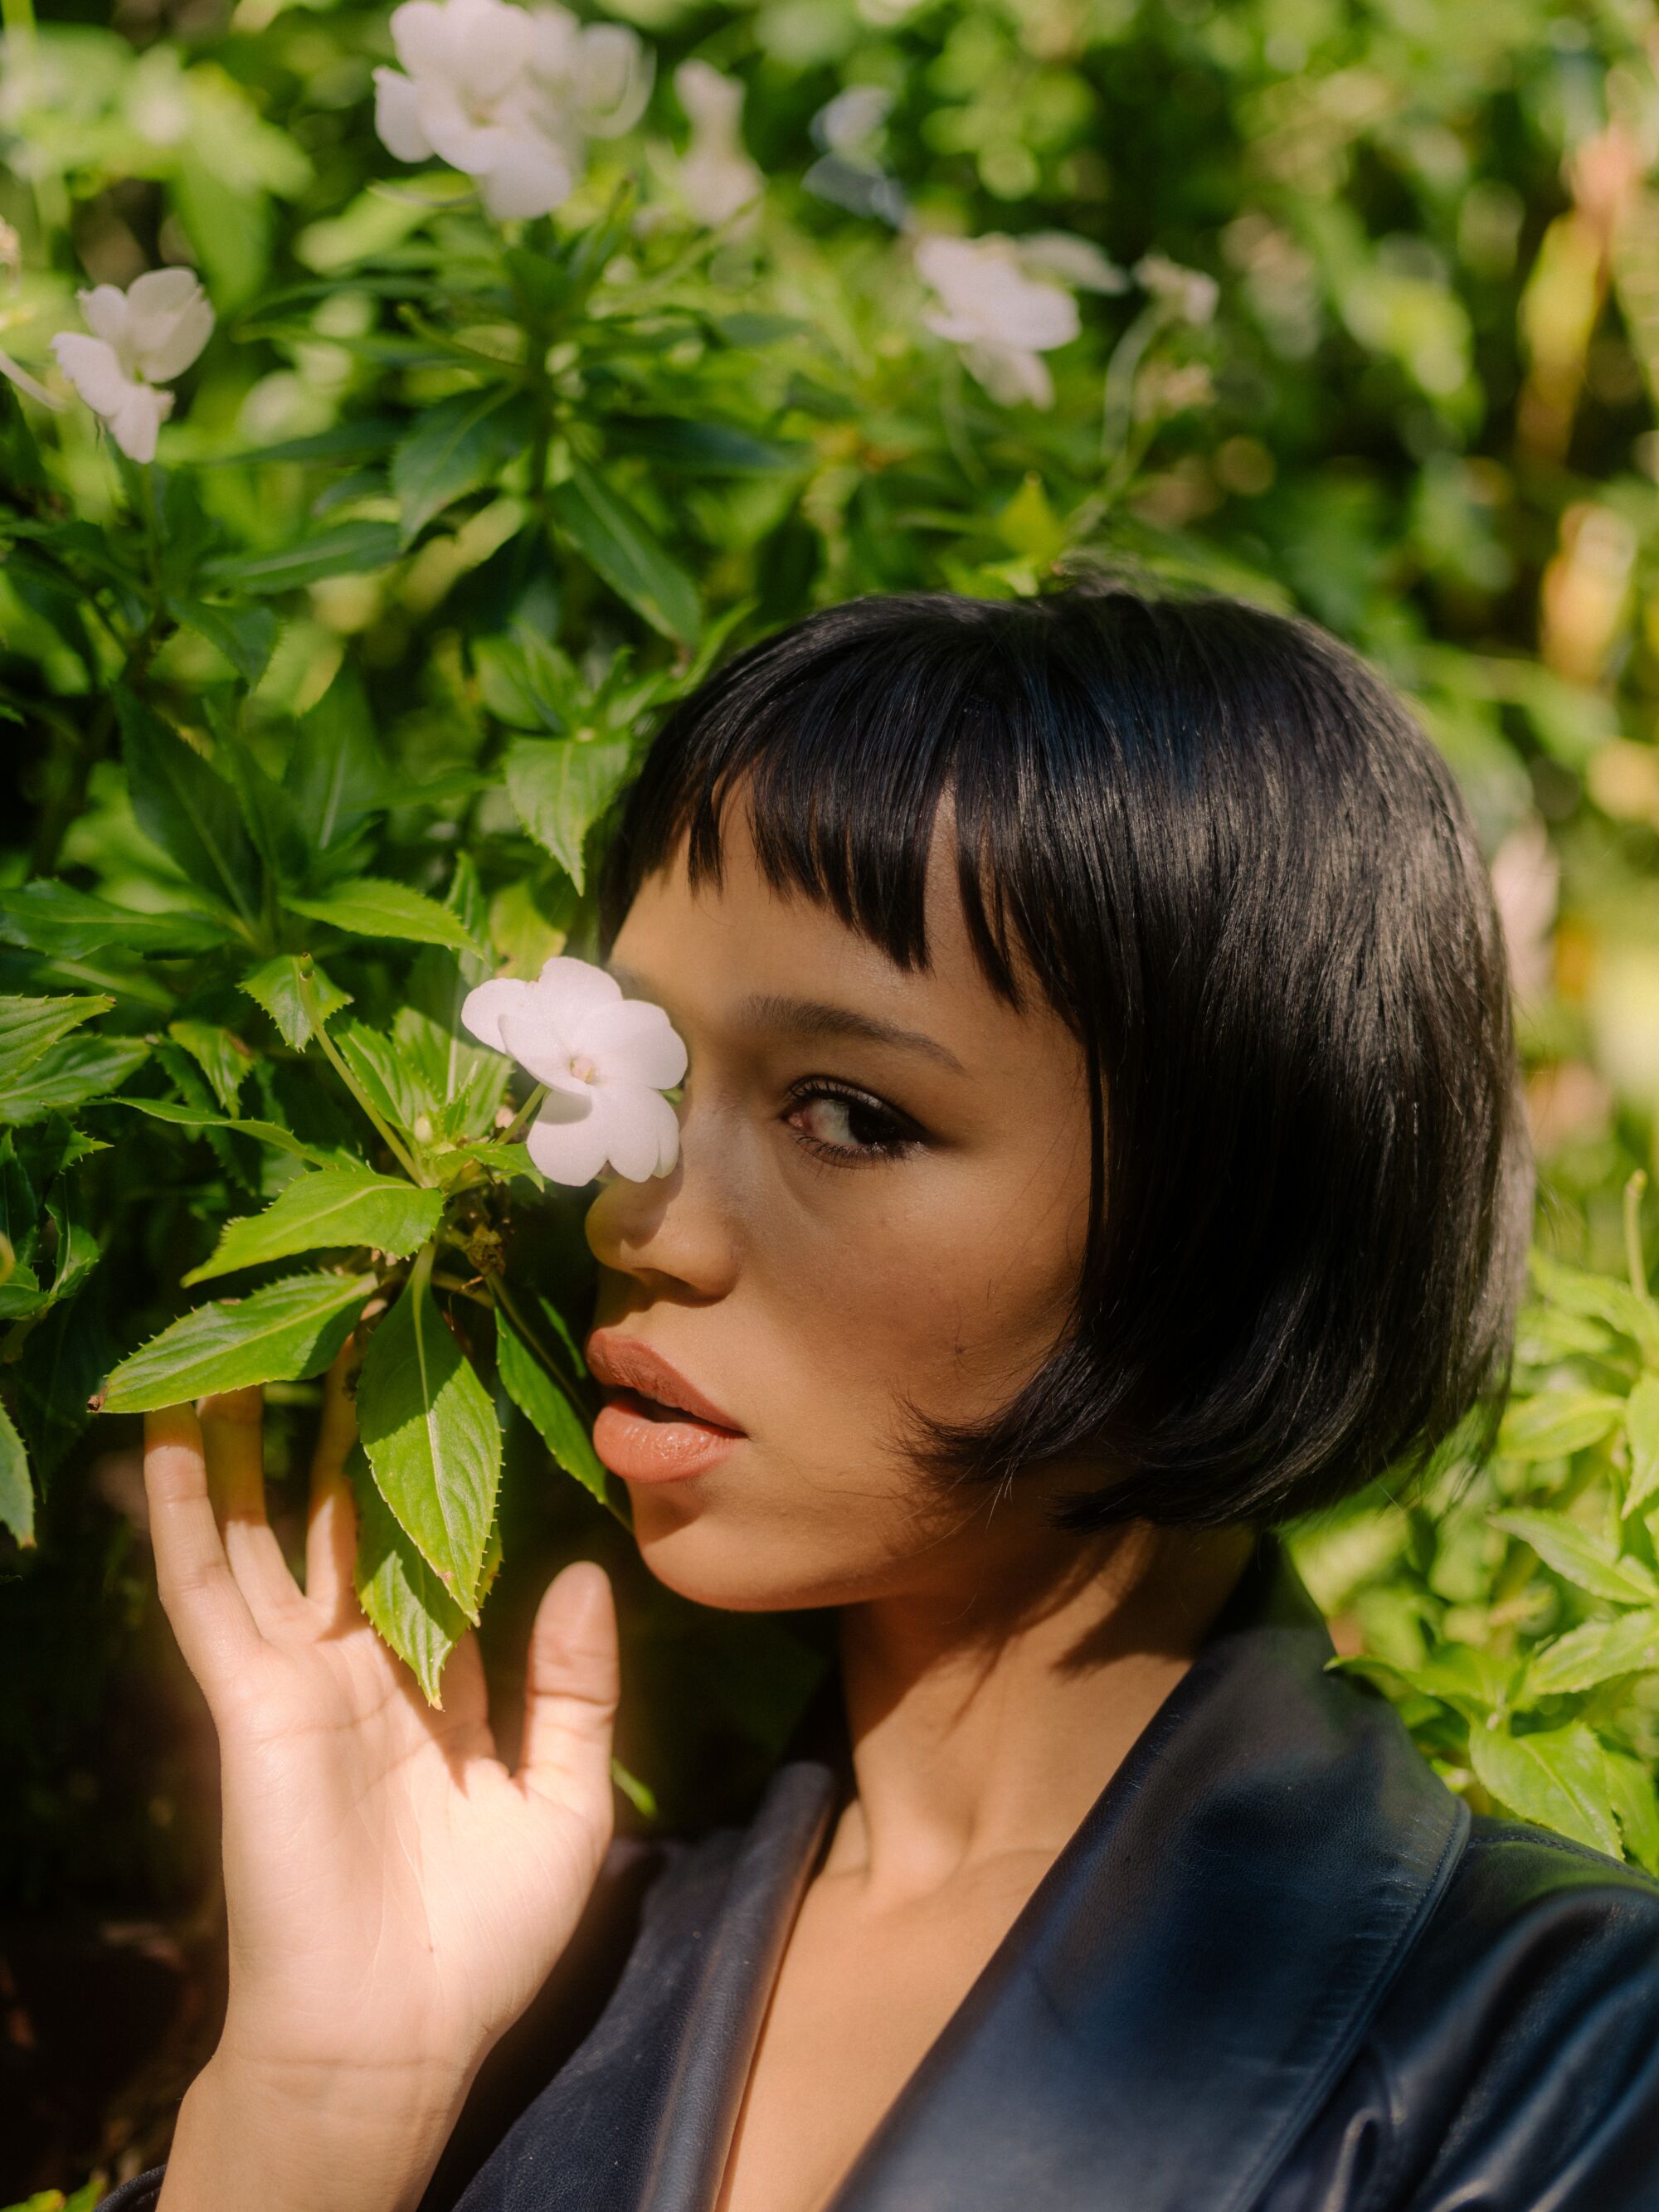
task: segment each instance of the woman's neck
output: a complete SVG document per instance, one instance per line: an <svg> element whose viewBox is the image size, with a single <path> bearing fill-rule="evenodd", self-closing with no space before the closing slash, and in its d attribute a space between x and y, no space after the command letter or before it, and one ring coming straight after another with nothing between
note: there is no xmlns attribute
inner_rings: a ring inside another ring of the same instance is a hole
<svg viewBox="0 0 1659 2212"><path fill-rule="evenodd" d="M963 1558L931 1588L848 1607L842 1620L842 1661L856 1790L838 1825L824 1872L861 1876L871 1894L896 1904L938 1889L988 1862L1017 1853L1054 1858L1188 1666L1247 1560L1252 1540L1246 1529L1169 1530L1139 1523L1110 1532L1079 1565L1077 1535L1034 1531L1023 1558Z"/></svg>

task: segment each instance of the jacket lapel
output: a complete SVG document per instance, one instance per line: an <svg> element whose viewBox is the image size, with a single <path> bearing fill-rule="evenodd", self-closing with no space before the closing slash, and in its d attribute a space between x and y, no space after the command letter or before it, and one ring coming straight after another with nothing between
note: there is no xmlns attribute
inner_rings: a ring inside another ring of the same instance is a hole
<svg viewBox="0 0 1659 2212"><path fill-rule="evenodd" d="M1419 1756L1392 1706L1352 1681L1322 1671L1334 1646L1277 1539L1267 1538L1193 1665L1152 1719L836 2195L830 2212L1246 2212L1328 2094L1449 1879L1468 1831L1469 1812Z"/></svg>

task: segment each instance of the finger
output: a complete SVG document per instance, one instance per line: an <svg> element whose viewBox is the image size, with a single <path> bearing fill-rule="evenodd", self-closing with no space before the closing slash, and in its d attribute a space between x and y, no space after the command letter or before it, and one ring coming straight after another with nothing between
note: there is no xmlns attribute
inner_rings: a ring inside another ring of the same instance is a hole
<svg viewBox="0 0 1659 2212"><path fill-rule="evenodd" d="M265 1513L263 1459L262 1392L256 1387L204 1397L198 1411L210 1490L221 1519L226 1558L261 1632L270 1633L301 1601L301 1595Z"/></svg>
<svg viewBox="0 0 1659 2212"><path fill-rule="evenodd" d="M186 1661L204 1690L258 1650L262 1640L252 1613L230 1569L210 1497L201 1431L192 1408L180 1406L145 1414L144 1478L161 1599Z"/></svg>
<svg viewBox="0 0 1659 2212"><path fill-rule="evenodd" d="M611 1803L610 1763L613 1722L618 1697L618 1654L615 1610L608 1578L595 1564L578 1561L556 1576L541 1601L532 1633L526 1680L526 1707L518 1781L526 1790L607 1820Z"/></svg>
<svg viewBox="0 0 1659 2212"><path fill-rule="evenodd" d="M356 1503L344 1464L356 1437L355 1403L346 1386L356 1358L349 1345L331 1365L325 1381L322 1420L312 1463L306 1554L306 1589L307 1597L331 1626L354 1622L359 1613L353 1579L356 1547Z"/></svg>

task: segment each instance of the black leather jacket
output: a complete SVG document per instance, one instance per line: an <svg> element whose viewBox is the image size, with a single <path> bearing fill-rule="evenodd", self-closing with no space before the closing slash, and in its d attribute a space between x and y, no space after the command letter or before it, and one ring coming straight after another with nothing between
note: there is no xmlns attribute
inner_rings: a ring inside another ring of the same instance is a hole
<svg viewBox="0 0 1659 2212"><path fill-rule="evenodd" d="M1659 2212L1659 1882L1532 1826L1476 1816L1432 1774L1389 1704L1356 1678L1322 1671L1334 1646L1279 1543L1267 1538L1188 1671L1159 1709L835 2195L825 2212ZM622 1848L612 1875L632 1870L643 1902L585 2038L470 2175L460 2212L712 2212L753 2045L795 1908L824 1838L838 1788L834 1759L796 1757L781 1766L751 1826L690 1844ZM100 2212L149 2212L160 2171L118 2189Z"/></svg>

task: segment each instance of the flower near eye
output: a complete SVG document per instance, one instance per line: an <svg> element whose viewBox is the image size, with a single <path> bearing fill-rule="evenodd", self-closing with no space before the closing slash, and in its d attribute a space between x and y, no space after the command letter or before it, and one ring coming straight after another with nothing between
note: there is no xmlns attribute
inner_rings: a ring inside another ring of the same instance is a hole
<svg viewBox="0 0 1659 2212"><path fill-rule="evenodd" d="M568 198L580 179L588 138L617 136L637 121L650 91L651 70L641 41L627 26L584 23L558 4L525 9L501 0L406 0L391 14L390 27L401 70L375 70L377 134L397 159L411 162L436 156L474 179L486 210L499 220L545 216Z"/></svg>
<svg viewBox="0 0 1659 2212"><path fill-rule="evenodd" d="M92 334L62 332L51 341L58 362L82 398L105 422L121 451L135 462L148 463L155 459L159 426L172 412L175 395L161 387L182 374L198 357L214 329L215 313L192 270L169 267L142 274L125 290L107 283L78 292L77 297Z"/></svg>
<svg viewBox="0 0 1659 2212"><path fill-rule="evenodd" d="M526 1141L533 1161L549 1180L573 1187L591 1182L608 1162L625 1179L641 1181L670 1173L678 1158L678 1119L661 1091L681 1082L687 1066L687 1051L662 1008L647 1001L625 1000L616 980L597 966L569 957L549 959L534 982L501 978L475 988L462 1004L461 1022L481 1043L509 1054L548 1089Z"/></svg>

